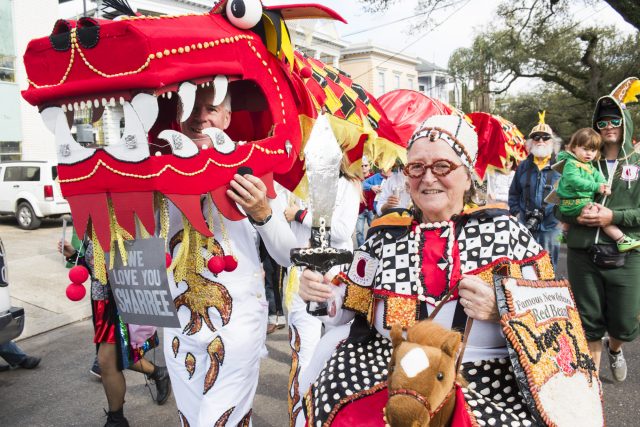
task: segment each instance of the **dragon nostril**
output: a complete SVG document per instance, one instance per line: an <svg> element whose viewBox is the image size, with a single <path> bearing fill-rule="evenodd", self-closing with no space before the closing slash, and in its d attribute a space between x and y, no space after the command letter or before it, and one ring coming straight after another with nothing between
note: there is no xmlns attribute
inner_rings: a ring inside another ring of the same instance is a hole
<svg viewBox="0 0 640 427"><path fill-rule="evenodd" d="M60 19L54 25L53 31L49 37L50 42L54 50L59 51L64 51L68 50L71 46L71 31L75 24L73 21L69 21Z"/></svg>
<svg viewBox="0 0 640 427"><path fill-rule="evenodd" d="M78 22L77 36L79 44L83 47L88 49L96 46L99 40L99 35L100 27L98 21L92 18L83 17Z"/></svg>

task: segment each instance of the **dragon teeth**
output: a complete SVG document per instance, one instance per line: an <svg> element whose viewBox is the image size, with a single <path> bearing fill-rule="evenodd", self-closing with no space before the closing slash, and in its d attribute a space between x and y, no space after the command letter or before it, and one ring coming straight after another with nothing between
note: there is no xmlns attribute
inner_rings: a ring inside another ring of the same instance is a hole
<svg viewBox="0 0 640 427"><path fill-rule="evenodd" d="M179 85L178 94L182 104L182 109L181 122L186 121L191 114L195 102L195 98L197 86L189 82L184 82Z"/></svg>
<svg viewBox="0 0 640 427"><path fill-rule="evenodd" d="M227 94L228 84L228 78L223 75L217 75L213 81L213 85L215 89L214 96L213 105L216 106L221 104L225 98Z"/></svg>

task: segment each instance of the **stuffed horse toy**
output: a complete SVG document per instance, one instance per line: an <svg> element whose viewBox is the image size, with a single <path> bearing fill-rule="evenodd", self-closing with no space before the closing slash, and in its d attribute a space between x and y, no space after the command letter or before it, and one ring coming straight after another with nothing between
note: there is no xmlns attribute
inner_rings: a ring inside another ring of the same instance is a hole
<svg viewBox="0 0 640 427"><path fill-rule="evenodd" d="M393 350L389 366L388 384L389 398L384 410L386 424L393 427L437 427L449 425L455 406L456 384L461 382L462 378L456 373L457 357L461 344L461 334L444 328L430 320L425 320L414 325L407 332L407 337L405 341L400 325L394 325L391 331Z"/></svg>

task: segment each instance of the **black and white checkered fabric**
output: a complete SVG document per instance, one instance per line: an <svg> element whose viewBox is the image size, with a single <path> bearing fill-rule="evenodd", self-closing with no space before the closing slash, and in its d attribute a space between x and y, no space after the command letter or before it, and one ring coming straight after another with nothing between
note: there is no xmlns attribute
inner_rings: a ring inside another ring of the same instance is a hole
<svg viewBox="0 0 640 427"><path fill-rule="evenodd" d="M465 224L458 237L458 241L460 252L460 258L463 272L468 272L489 264L502 257L507 257L514 260L521 260L537 255L542 249L524 226L513 217L504 215L496 218L472 218Z"/></svg>
<svg viewBox="0 0 640 427"><path fill-rule="evenodd" d="M400 236L394 236L389 233L383 232L368 241L361 249L373 254L380 262L378 266L378 270L373 282L375 289L393 292L398 294L407 295L416 294L418 289L417 284L419 279L414 265L417 248L415 240L409 238L408 232Z"/></svg>

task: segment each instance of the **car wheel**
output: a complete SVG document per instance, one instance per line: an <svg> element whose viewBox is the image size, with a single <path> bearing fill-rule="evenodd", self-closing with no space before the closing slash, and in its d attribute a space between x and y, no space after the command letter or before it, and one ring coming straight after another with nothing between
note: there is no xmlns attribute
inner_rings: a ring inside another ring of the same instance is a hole
<svg viewBox="0 0 640 427"><path fill-rule="evenodd" d="M16 218L18 222L19 227L23 229L31 230L35 229L39 227L41 223L41 219L37 217L31 205L27 201L19 204L16 214Z"/></svg>

